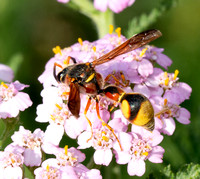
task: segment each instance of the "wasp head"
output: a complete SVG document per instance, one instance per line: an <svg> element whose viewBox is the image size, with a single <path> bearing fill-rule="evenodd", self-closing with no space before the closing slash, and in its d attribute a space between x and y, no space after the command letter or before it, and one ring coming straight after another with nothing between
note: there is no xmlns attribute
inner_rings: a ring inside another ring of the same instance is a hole
<svg viewBox="0 0 200 179"><path fill-rule="evenodd" d="M56 77L56 81L59 83L64 83L65 81L66 74L65 70L63 70L57 74Z"/></svg>
<svg viewBox="0 0 200 179"><path fill-rule="evenodd" d="M62 68L62 66L56 63L55 62L54 67L53 73L54 77L58 83L64 83L65 81L65 80L68 70L67 68L62 69L57 75L56 71L56 67L58 67Z"/></svg>

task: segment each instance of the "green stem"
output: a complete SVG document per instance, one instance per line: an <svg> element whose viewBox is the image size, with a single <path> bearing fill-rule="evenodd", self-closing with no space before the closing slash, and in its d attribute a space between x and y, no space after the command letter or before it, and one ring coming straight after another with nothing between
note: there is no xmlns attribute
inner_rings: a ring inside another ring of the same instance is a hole
<svg viewBox="0 0 200 179"><path fill-rule="evenodd" d="M109 25L111 25L115 26L114 23L114 15L112 11L108 10L107 11L103 13L102 12L98 12L100 13L95 17L95 16L92 18L96 25L98 30L99 38L101 38L105 36L109 31Z"/></svg>
<svg viewBox="0 0 200 179"><path fill-rule="evenodd" d="M106 12L102 12L94 8L94 7L93 3L89 0L73 0L68 3L69 6L74 9L77 10L91 19L95 24L98 32L99 38L101 38L109 32L109 25L113 25L114 27L114 15L112 11L108 10Z"/></svg>
<svg viewBox="0 0 200 179"><path fill-rule="evenodd" d="M8 138L15 128L19 121L19 116L15 117L17 118L11 118L3 119L4 124L5 122L5 127L4 131L3 131L1 136L0 139L0 149L2 149L7 138Z"/></svg>

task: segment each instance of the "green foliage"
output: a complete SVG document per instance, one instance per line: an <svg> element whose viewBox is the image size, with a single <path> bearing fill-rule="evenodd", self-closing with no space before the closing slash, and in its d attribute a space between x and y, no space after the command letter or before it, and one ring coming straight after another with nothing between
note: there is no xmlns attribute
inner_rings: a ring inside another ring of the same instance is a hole
<svg viewBox="0 0 200 179"><path fill-rule="evenodd" d="M13 55L9 61L8 67L9 66L14 72L16 76L17 71L18 72L23 61L23 55L20 53L16 53L18 54Z"/></svg>
<svg viewBox="0 0 200 179"><path fill-rule="evenodd" d="M24 170L24 178L33 179L34 179L33 171L28 167L27 167L24 165L23 164Z"/></svg>
<svg viewBox="0 0 200 179"><path fill-rule="evenodd" d="M199 164L195 164L191 163L192 164L187 164L185 165L177 172L176 177L178 179L199 179L200 177L200 166Z"/></svg>
<svg viewBox="0 0 200 179"><path fill-rule="evenodd" d="M176 173L172 171L171 166L169 165L163 169L163 170L158 173L152 175L148 178L156 178L169 179L167 178L174 179L196 179L200 178L200 166L199 164L195 164L191 163L192 164L186 164L181 167Z"/></svg>
<svg viewBox="0 0 200 179"><path fill-rule="evenodd" d="M156 22L158 18L162 16L166 11L175 6L178 0L162 0L159 5L158 7L152 9L150 13L148 14L144 13L139 16L134 17L128 24L128 29L126 33L126 35L128 38L132 36L132 35L140 32L144 30L151 25Z"/></svg>

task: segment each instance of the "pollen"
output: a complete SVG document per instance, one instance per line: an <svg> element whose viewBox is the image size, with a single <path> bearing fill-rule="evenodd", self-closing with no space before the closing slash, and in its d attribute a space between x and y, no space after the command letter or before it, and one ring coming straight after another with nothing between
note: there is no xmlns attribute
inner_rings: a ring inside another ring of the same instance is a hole
<svg viewBox="0 0 200 179"><path fill-rule="evenodd" d="M65 96L69 95L69 92L63 92L62 95Z"/></svg>
<svg viewBox="0 0 200 179"><path fill-rule="evenodd" d="M134 154L137 155L138 151L134 151Z"/></svg>
<svg viewBox="0 0 200 179"><path fill-rule="evenodd" d="M176 69L174 73L173 81L174 79L175 81L179 73L179 70Z"/></svg>
<svg viewBox="0 0 200 179"><path fill-rule="evenodd" d="M49 172L50 168L50 166L48 164L46 167L47 172Z"/></svg>
<svg viewBox="0 0 200 179"><path fill-rule="evenodd" d="M68 145L65 145L64 149L65 153L66 156L68 153Z"/></svg>
<svg viewBox="0 0 200 179"><path fill-rule="evenodd" d="M148 152L143 152L142 155L148 156Z"/></svg>
<svg viewBox="0 0 200 179"><path fill-rule="evenodd" d="M11 163L14 164L15 162L15 160L11 158Z"/></svg>
<svg viewBox="0 0 200 179"><path fill-rule="evenodd" d="M63 62L64 65L68 65L71 58L69 55Z"/></svg>
<svg viewBox="0 0 200 179"><path fill-rule="evenodd" d="M109 141L109 138L106 136L102 136L102 139L107 142Z"/></svg>
<svg viewBox="0 0 200 179"><path fill-rule="evenodd" d="M52 115L50 115L51 120L55 121L55 117Z"/></svg>
<svg viewBox="0 0 200 179"><path fill-rule="evenodd" d="M164 72L164 78L168 78L168 73L166 72Z"/></svg>
<svg viewBox="0 0 200 179"><path fill-rule="evenodd" d="M81 46L83 45L83 41L82 38L78 38L78 41Z"/></svg>
<svg viewBox="0 0 200 179"><path fill-rule="evenodd" d="M60 46L57 46L53 48L52 51L56 54L58 54L58 52L61 56L62 54Z"/></svg>
<svg viewBox="0 0 200 179"><path fill-rule="evenodd" d="M114 26L113 25L109 25L109 34L112 34L114 29Z"/></svg>
<svg viewBox="0 0 200 179"><path fill-rule="evenodd" d="M122 36L121 35L121 28L119 27L114 31L117 33L118 37Z"/></svg>
<svg viewBox="0 0 200 179"><path fill-rule="evenodd" d="M95 53L96 51L96 46L93 46L92 49Z"/></svg>
<svg viewBox="0 0 200 179"><path fill-rule="evenodd" d="M164 99L164 106L168 105L167 104L167 99Z"/></svg>
<svg viewBox="0 0 200 179"><path fill-rule="evenodd" d="M101 141L99 141L97 142L98 146L102 146L102 145Z"/></svg>
<svg viewBox="0 0 200 179"><path fill-rule="evenodd" d="M104 131L102 131L102 134L106 135L106 132Z"/></svg>
<svg viewBox="0 0 200 179"><path fill-rule="evenodd" d="M62 107L56 103L55 106L60 110L62 110Z"/></svg>
<svg viewBox="0 0 200 179"><path fill-rule="evenodd" d="M148 48L144 48L141 52L139 56L141 57L146 53L147 49Z"/></svg>
<svg viewBox="0 0 200 179"><path fill-rule="evenodd" d="M169 78L166 78L164 82L165 82L165 86L168 86L169 82Z"/></svg>
<svg viewBox="0 0 200 179"><path fill-rule="evenodd" d="M3 87L7 89L8 88L8 84L7 86L4 82L1 82L1 84Z"/></svg>

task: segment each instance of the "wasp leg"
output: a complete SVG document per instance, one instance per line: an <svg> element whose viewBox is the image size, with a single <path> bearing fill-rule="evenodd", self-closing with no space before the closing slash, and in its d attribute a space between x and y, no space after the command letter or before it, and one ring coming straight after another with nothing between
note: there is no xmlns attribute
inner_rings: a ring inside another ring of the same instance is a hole
<svg viewBox="0 0 200 179"><path fill-rule="evenodd" d="M100 117L99 108L99 101L96 97L96 110L98 118L102 123L103 126L105 126L112 132L116 139L119 144L121 151L123 151L121 144L118 138L114 132L114 129L110 126Z"/></svg>
<svg viewBox="0 0 200 179"><path fill-rule="evenodd" d="M120 72L120 74L122 82L120 82L120 80L115 77L114 74L113 72L113 74L109 74L105 79L104 81L107 82L111 77L115 80L115 84L116 86L121 85L123 87L127 87L129 84L129 80L126 80L124 75L123 72Z"/></svg>
<svg viewBox="0 0 200 179"><path fill-rule="evenodd" d="M123 83L124 83L124 86L122 87L126 87L129 86L130 81L125 79L125 77L122 71L120 71L121 78Z"/></svg>
<svg viewBox="0 0 200 179"><path fill-rule="evenodd" d="M89 96L88 103L87 101L86 107L84 111L85 118L86 118L90 126L91 130L91 136L87 141L87 142L92 139L93 135L92 123L91 122L86 115L89 108L91 104L91 96Z"/></svg>
<svg viewBox="0 0 200 179"><path fill-rule="evenodd" d="M64 68L59 64L55 62L54 65L53 71L54 79L55 77L56 81L60 81L59 80L56 74L56 67L60 67L62 69Z"/></svg>
<svg viewBox="0 0 200 179"><path fill-rule="evenodd" d="M114 102L112 105L112 106L109 111L110 112L114 111L113 110L116 106L117 102Z"/></svg>
<svg viewBox="0 0 200 179"><path fill-rule="evenodd" d="M170 109L168 108L164 108L166 109L163 109L155 114L155 115L153 116L158 117L162 114L168 112L170 112Z"/></svg>

